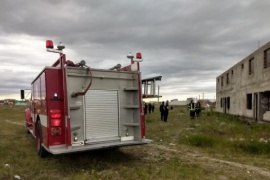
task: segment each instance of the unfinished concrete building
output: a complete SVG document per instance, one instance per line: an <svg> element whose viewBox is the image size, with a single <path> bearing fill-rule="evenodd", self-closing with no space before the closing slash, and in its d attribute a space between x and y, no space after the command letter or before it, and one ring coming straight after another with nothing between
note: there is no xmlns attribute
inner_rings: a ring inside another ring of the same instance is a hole
<svg viewBox="0 0 270 180"><path fill-rule="evenodd" d="M248 117L261 121L270 121L270 41L255 51L238 63L226 71L216 78L216 111L230 114Z"/></svg>

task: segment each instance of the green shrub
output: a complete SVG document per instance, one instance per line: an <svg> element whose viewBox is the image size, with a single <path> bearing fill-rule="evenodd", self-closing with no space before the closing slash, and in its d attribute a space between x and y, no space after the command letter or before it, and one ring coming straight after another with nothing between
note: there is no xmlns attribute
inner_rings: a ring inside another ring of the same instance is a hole
<svg viewBox="0 0 270 180"><path fill-rule="evenodd" d="M216 140L210 136L202 135L192 135L194 136L187 137L186 142L194 146L201 147L213 147L215 143Z"/></svg>
<svg viewBox="0 0 270 180"><path fill-rule="evenodd" d="M245 152L247 152L251 154L257 155L261 154L265 154L270 153L270 143L268 142L269 143L254 141L250 142L242 142L239 144L235 144L235 146Z"/></svg>

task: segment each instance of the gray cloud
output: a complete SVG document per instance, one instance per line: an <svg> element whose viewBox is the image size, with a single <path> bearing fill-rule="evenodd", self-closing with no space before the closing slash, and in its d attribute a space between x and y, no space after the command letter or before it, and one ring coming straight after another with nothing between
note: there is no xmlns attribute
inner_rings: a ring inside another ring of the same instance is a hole
<svg viewBox="0 0 270 180"><path fill-rule="evenodd" d="M50 65L56 60L57 56L46 53L44 47L46 39L52 39L56 43L62 41L66 46L67 58L77 62L83 58L91 67L108 68L120 62L123 66L129 62L125 57L127 53L141 51L145 59L141 64L142 74L145 78L157 75L163 76L160 86L165 97L169 99L178 98L183 99L189 96L195 96L199 93L208 93L211 98L215 93L215 77L257 49L259 44L262 45L269 41L268 9L270 2L266 0L257 1L253 0L228 1L222 0L212 1L208 0L196 1L176 0L158 1L150 0L126 1L122 0L111 2L102 0L88 1L84 0L80 1L63 0L59 1L22 1L24 0L14 1L2 0L0 4L0 47L1 51L0 60L2 64L0 71L12 71L8 78L0 77L1 83L0 97L8 94L8 90L29 86L34 77L46 66Z"/></svg>

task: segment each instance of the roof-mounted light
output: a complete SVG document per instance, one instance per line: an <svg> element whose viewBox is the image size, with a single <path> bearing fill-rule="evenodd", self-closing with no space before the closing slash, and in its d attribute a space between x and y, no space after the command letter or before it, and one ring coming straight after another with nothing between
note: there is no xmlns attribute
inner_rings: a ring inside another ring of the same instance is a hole
<svg viewBox="0 0 270 180"><path fill-rule="evenodd" d="M127 56L127 58L131 59L135 57L131 54L131 51Z"/></svg>
<svg viewBox="0 0 270 180"><path fill-rule="evenodd" d="M46 43L46 47L48 52L61 53L62 53L62 51L65 47L60 41L60 43L57 47L57 49L54 49L53 42L52 40L47 40Z"/></svg>
<svg viewBox="0 0 270 180"><path fill-rule="evenodd" d="M139 52L137 53L136 54L136 58L132 60L135 62L142 62L143 61L142 56L143 55Z"/></svg>
<svg viewBox="0 0 270 180"><path fill-rule="evenodd" d="M46 40L46 48L53 48L53 41L51 40Z"/></svg>
<svg viewBox="0 0 270 180"><path fill-rule="evenodd" d="M63 43L62 45L61 41L57 46L58 51L59 50L63 50L65 47Z"/></svg>
<svg viewBox="0 0 270 180"><path fill-rule="evenodd" d="M136 52L136 58L138 59L142 59L142 55L139 51L137 54Z"/></svg>

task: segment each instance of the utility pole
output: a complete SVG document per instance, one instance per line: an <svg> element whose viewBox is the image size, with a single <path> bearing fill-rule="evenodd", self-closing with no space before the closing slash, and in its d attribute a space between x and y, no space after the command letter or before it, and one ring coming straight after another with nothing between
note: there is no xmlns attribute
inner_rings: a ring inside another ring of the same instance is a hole
<svg viewBox="0 0 270 180"><path fill-rule="evenodd" d="M158 104L159 102L159 94L160 86L158 86Z"/></svg>

